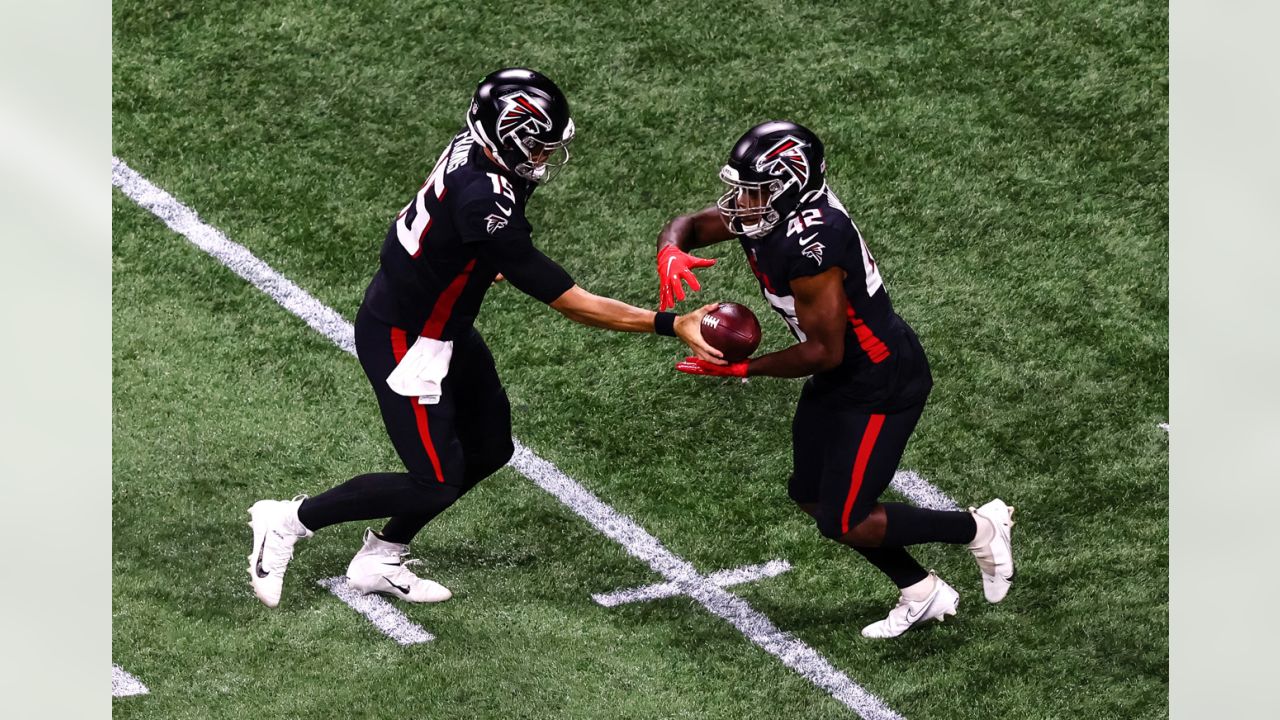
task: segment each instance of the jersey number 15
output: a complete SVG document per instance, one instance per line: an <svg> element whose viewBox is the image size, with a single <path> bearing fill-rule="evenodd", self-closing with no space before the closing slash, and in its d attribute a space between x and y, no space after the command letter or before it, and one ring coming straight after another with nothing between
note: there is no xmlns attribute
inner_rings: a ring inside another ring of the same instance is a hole
<svg viewBox="0 0 1280 720"><path fill-rule="evenodd" d="M423 240L431 225L431 216L425 205L427 191L433 192L438 200L443 199L445 193L444 176L449 147L446 147L426 180L414 198L398 215L396 221L397 237L400 243L413 258L417 258L421 253Z"/></svg>

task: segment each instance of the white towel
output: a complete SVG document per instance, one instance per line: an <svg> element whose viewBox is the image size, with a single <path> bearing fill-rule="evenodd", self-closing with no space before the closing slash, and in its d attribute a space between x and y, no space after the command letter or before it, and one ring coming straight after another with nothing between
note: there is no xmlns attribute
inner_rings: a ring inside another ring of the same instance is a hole
<svg viewBox="0 0 1280 720"><path fill-rule="evenodd" d="M419 336L386 380L389 387L398 394L409 397L418 397L419 404L437 404L441 396L441 384L448 372L453 346L453 341L442 341Z"/></svg>

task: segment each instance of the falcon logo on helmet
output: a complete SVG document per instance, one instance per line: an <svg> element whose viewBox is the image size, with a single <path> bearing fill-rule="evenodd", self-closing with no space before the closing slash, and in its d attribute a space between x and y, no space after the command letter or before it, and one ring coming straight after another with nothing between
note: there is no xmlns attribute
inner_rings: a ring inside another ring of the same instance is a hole
<svg viewBox="0 0 1280 720"><path fill-rule="evenodd" d="M551 118L522 90L502 97L501 101L505 104L497 119L497 130L500 141L512 135L519 141L518 131L527 126L532 125L531 131L527 134L532 135L551 130L553 125Z"/></svg>
<svg viewBox="0 0 1280 720"><path fill-rule="evenodd" d="M807 184L810 174L809 162L803 150L807 145L802 141L789 134L758 158L755 164L755 169L760 172L767 172L772 175L781 175L788 172L802 188Z"/></svg>
<svg viewBox="0 0 1280 720"><path fill-rule="evenodd" d="M526 180L539 184L548 182L567 164L569 157L568 146L575 132L567 100L559 88L548 78L535 71L524 68L504 68L485 77L477 87L466 117L467 125L473 136L497 165Z"/></svg>

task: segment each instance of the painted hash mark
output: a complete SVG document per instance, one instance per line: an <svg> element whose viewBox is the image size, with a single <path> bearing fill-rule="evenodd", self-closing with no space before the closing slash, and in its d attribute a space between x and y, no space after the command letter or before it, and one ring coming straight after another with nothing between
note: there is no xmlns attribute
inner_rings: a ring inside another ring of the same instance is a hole
<svg viewBox="0 0 1280 720"><path fill-rule="evenodd" d="M112 664L112 697L124 697L149 694L148 688L136 678L117 665Z"/></svg>
<svg viewBox="0 0 1280 720"><path fill-rule="evenodd" d="M411 620L390 602L375 594L365 594L349 587L345 575L317 581L319 585L327 589L344 603L362 615L383 633L403 646L429 642L435 639L433 635Z"/></svg>

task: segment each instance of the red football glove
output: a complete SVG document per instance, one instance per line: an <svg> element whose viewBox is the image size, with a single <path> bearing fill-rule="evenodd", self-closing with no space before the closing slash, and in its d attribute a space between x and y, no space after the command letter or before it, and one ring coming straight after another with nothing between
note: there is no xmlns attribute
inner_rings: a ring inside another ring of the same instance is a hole
<svg viewBox="0 0 1280 720"><path fill-rule="evenodd" d="M658 253L657 262L660 285L659 311L664 311L674 306L676 301L685 300L685 292L681 280L687 281L691 291L699 291L701 287L691 268L711 267L717 260L698 258L682 251L674 245L667 245Z"/></svg>
<svg viewBox="0 0 1280 720"><path fill-rule="evenodd" d="M726 365L716 365L696 357L690 356L679 362L675 366L678 371L694 375L733 377L747 378L748 362L743 361Z"/></svg>

